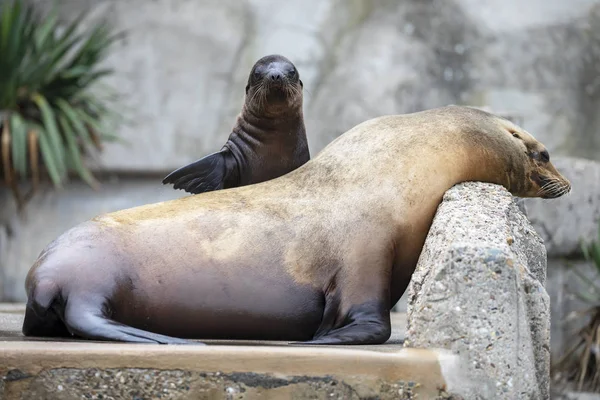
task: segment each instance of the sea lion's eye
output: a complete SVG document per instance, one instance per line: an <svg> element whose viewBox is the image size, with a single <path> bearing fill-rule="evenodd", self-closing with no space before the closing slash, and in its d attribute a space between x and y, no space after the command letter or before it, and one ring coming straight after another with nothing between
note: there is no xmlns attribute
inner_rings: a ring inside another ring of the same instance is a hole
<svg viewBox="0 0 600 400"><path fill-rule="evenodd" d="M262 72L256 71L253 74L254 78L259 79L260 79L262 74L260 73Z"/></svg>
<svg viewBox="0 0 600 400"><path fill-rule="evenodd" d="M289 70L288 74L291 78L292 77L296 74L296 72L295 68L291 68L293 69Z"/></svg>
<svg viewBox="0 0 600 400"><path fill-rule="evenodd" d="M550 157L548 151L545 150L540 153L541 160L545 162L549 162L550 161Z"/></svg>
<svg viewBox="0 0 600 400"><path fill-rule="evenodd" d="M520 139L520 137L516 132L512 132L512 136L517 139Z"/></svg>

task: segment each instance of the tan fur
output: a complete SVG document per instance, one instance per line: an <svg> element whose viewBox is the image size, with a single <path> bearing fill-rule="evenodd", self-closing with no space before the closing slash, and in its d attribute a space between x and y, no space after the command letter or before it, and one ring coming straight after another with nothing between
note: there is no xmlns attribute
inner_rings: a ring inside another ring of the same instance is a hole
<svg viewBox="0 0 600 400"><path fill-rule="evenodd" d="M154 294L141 301L149 307L161 307L170 296L173 302L185 302L174 290L178 282L189 280L200 283L207 271L217 271L233 280L260 280L264 277L291 277L293 285L310 286L326 293L334 292L340 295L340 316L351 306L388 295L392 306L403 293L411 277L436 210L445 192L455 184L466 181L483 181L503 185L516 196L533 197L545 194L531 178L533 172L555 179L566 193L570 188L569 183L551 164L534 161L527 154L533 149L541 151L544 147L527 132L508 121L482 111L465 107L452 106L411 114L379 117L358 125L335 140L313 159L293 172L271 181L128 209L100 216L72 231L93 236L98 253L88 253L71 240L69 254L85 259L86 268L101 269L104 276L118 275L124 270L135 274L134 284ZM72 276L63 276L61 284L67 286ZM105 254L101 264L95 254ZM512 137L515 131L521 138Z"/></svg>
<svg viewBox="0 0 600 400"><path fill-rule="evenodd" d="M534 168L569 184L550 164L543 166L528 159L526 151L534 148L542 151L543 146L528 133L511 122L475 109L453 106L413 114L379 117L360 124L335 140L316 157L297 170L283 177L261 184L125 210L102 217L99 221L146 222L150 226L167 222L173 226L173 234L182 237L178 230L195 221L200 224L206 212L218 210L225 214L223 224L228 220L236 220L230 234L225 234L211 241L212 248L221 250L226 248L240 250L225 252L234 258L244 253L240 245L248 240L247 233L275 223L293 222L289 228L297 239L285 244L284 258L287 270L292 273L298 282L324 282L333 273L326 259L341 257L350 249L362 248L385 238L402 244L397 259L399 264L412 271L437 206L446 190L461 181L480 180L503 185L515 195L523 197L535 197L539 187L526 178ZM332 242L327 257L314 250L325 240ZM196 226L199 242L192 242L194 247L206 249L203 230ZM512 132L518 132L523 140L513 138ZM275 213L285 213L285 220Z"/></svg>

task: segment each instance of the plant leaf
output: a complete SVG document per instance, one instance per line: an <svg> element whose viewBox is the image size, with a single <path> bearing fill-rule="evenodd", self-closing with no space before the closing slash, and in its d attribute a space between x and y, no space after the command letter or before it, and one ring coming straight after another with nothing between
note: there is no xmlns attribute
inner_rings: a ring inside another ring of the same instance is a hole
<svg viewBox="0 0 600 400"><path fill-rule="evenodd" d="M55 3L48 15L44 18L36 32L34 43L36 46L36 50L39 51L43 49L45 44L50 41L56 28L58 20L58 17Z"/></svg>
<svg viewBox="0 0 600 400"><path fill-rule="evenodd" d="M587 294L583 292L573 292L572 294L578 298L580 300L585 303L596 306L598 305L598 299Z"/></svg>
<svg viewBox="0 0 600 400"><path fill-rule="evenodd" d="M29 156L30 166L32 174L32 189L34 193L36 191L39 184L39 161L38 157L39 149L39 137L34 128L36 127L31 127L27 135L27 145L29 152Z"/></svg>
<svg viewBox="0 0 600 400"><path fill-rule="evenodd" d="M12 152L13 166L15 169L16 173L22 177L25 177L27 173L27 127L20 115L14 112L11 117L12 143Z"/></svg>
<svg viewBox="0 0 600 400"><path fill-rule="evenodd" d="M49 138L49 145L52 152L53 150L53 156L56 170L62 178L66 173L66 169L64 162L65 154L60 134L56 122L55 114L50 106L44 97L38 94L33 94L33 100L37 105L41 111L44 130L47 134ZM40 134L40 140L44 135ZM45 151L43 147L41 151Z"/></svg>
<svg viewBox="0 0 600 400"><path fill-rule="evenodd" d="M582 283L589 287L595 292L596 298L596 303L600 303L600 296L597 295L600 294L600 287L593 281L595 280L590 279L578 270L577 266L571 269L571 270L580 280Z"/></svg>
<svg viewBox="0 0 600 400"><path fill-rule="evenodd" d="M31 178L34 184L32 194L36 190L41 164L45 166L55 186L60 186L68 177L67 171L74 169L87 183L95 183L92 173L85 167L83 155L90 145L90 150L105 141L120 138L105 131L110 129L104 122L112 121L113 115L108 105L116 102L112 99L105 101L95 90L113 70L103 68L102 61L110 47L121 34L112 34L107 23L95 23L87 32L82 29L84 13L64 25L59 19L58 5L55 0L48 15L36 13L37 3L20 0L6 0L0 7L0 110L7 111L10 116L8 128L11 134L9 146L4 147L10 152L4 159L11 164L9 170L18 177Z"/></svg>
<svg viewBox="0 0 600 400"><path fill-rule="evenodd" d="M10 149L11 137L10 126L8 116L2 120L2 128L0 132L0 153L2 161L2 165L4 172L4 179L7 185L11 185L13 176L12 172L10 156Z"/></svg>
<svg viewBox="0 0 600 400"><path fill-rule="evenodd" d="M97 188L97 181L93 177L88 169L82 164L82 156L77 145L75 138L76 135L72 126L68 122L66 117L60 114L58 118L68 145L70 158L76 170L82 179L92 187Z"/></svg>
<svg viewBox="0 0 600 400"><path fill-rule="evenodd" d="M56 168L57 161L53 152L49 141L48 134L44 131L42 127L38 127L37 131L38 133L39 146L45 166L53 183L57 187L62 187L62 180L61 175L57 167Z"/></svg>
<svg viewBox="0 0 600 400"><path fill-rule="evenodd" d="M58 99L57 104L63 113L67 116L68 120L75 130L79 137L83 140L85 144L91 148L93 148L94 144L84 123L78 111L77 111L70 106L68 102L62 99Z"/></svg>

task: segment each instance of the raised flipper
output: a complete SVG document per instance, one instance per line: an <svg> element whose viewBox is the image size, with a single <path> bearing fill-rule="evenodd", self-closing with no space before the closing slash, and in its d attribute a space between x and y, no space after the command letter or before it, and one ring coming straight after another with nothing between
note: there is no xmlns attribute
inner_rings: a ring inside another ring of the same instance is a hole
<svg viewBox="0 0 600 400"><path fill-rule="evenodd" d="M228 149L224 149L219 152L208 155L192 163L182 167L172 172L162 180L163 184L173 184L175 189L182 189L187 192L195 194L223 189L236 184L237 178L237 164Z"/></svg>
<svg viewBox="0 0 600 400"><path fill-rule="evenodd" d="M114 321L107 318L98 311L94 311L95 307L87 306L79 302L77 303L69 303L65 311L65 324L67 328L73 335L92 340L116 341L138 343L171 344L204 345L204 343L191 341L172 337L154 333L131 327Z"/></svg>

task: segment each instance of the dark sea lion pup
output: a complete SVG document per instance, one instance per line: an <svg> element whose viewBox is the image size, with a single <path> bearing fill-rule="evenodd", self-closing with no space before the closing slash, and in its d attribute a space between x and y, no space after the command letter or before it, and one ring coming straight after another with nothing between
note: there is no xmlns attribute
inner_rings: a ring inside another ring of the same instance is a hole
<svg viewBox="0 0 600 400"><path fill-rule="evenodd" d="M193 194L247 185L272 179L285 174L299 167L310 159L303 116L303 84L295 67L288 59L280 55L271 55L262 58L256 62L251 71L247 83L245 101L227 142L221 150L176 170L163 179L163 184L173 183L175 189L182 189Z"/></svg>
<svg viewBox="0 0 600 400"><path fill-rule="evenodd" d="M132 208L99 216L66 232L44 250L28 274L26 285L28 300L22 333L29 336L59 336L73 334L81 338L154 343L180 343L184 338L211 339L253 339L299 341L310 344L374 344L386 342L390 335L390 310L405 291L414 270L433 219L445 192L460 181L481 181L502 185L517 197L556 198L570 191L570 183L555 169L544 146L524 130L506 120L480 110L463 107L446 107L412 114L380 117L364 122L338 137L313 159L290 173L267 182Z"/></svg>

